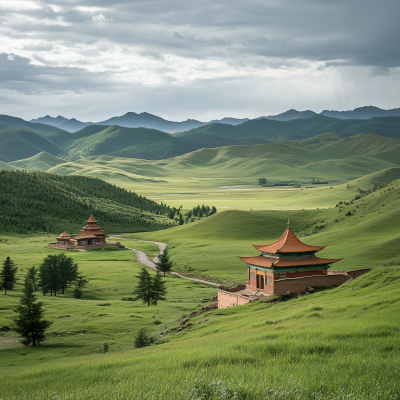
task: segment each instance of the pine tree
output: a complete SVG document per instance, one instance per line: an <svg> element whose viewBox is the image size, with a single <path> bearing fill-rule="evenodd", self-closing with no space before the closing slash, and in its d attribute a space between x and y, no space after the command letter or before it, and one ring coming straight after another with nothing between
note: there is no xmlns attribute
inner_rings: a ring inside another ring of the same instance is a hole
<svg viewBox="0 0 400 400"><path fill-rule="evenodd" d="M141 300L149 306L153 298L152 285L152 280L150 275L148 271L143 267L142 267L138 277L137 275L137 277L139 280L138 284L134 291L135 298L134 296L133 301L140 300Z"/></svg>
<svg viewBox="0 0 400 400"><path fill-rule="evenodd" d="M5 295L7 294L7 290L12 290L14 285L16 282L16 278L17 268L14 263L8 255L7 257L3 263L3 267L1 272L0 273L0 282L1 286L5 291Z"/></svg>
<svg viewBox="0 0 400 400"><path fill-rule="evenodd" d="M78 288L81 289L86 287L90 280L86 279L86 276L84 276L80 273L78 273L77 277L75 282Z"/></svg>
<svg viewBox="0 0 400 400"><path fill-rule="evenodd" d="M158 256L158 261L155 265L158 272L163 272L165 277L165 273L171 271L172 267L173 267L173 263L170 261L167 249L165 249L163 253Z"/></svg>
<svg viewBox="0 0 400 400"><path fill-rule="evenodd" d="M179 225L183 225L184 224L184 220L182 214L179 214Z"/></svg>
<svg viewBox="0 0 400 400"><path fill-rule="evenodd" d="M60 285L63 295L65 290L69 286L74 282L75 282L78 276L78 264L73 262L75 261L70 257L68 257L64 254L60 254L58 257L58 271L60 278Z"/></svg>
<svg viewBox="0 0 400 400"><path fill-rule="evenodd" d="M152 289L153 295L152 304L157 305L158 300L159 301L164 301L166 300L165 296L167 292L165 285L166 282L162 280L161 276L158 272L152 281Z"/></svg>
<svg viewBox="0 0 400 400"><path fill-rule="evenodd" d="M27 274L27 279L28 279L32 282L34 289L35 293L36 293L38 281L38 269L34 266L33 266L29 268Z"/></svg>
<svg viewBox="0 0 400 400"><path fill-rule="evenodd" d="M27 346L32 342L32 346L36 346L45 339L45 330L53 323L43 319L44 313L42 302L36 302L37 299L33 292L33 286L31 281L27 278L26 278L24 283L23 294L20 300L20 304L17 306L16 311L19 315L14 321L17 326L16 330L23 338L22 343Z"/></svg>

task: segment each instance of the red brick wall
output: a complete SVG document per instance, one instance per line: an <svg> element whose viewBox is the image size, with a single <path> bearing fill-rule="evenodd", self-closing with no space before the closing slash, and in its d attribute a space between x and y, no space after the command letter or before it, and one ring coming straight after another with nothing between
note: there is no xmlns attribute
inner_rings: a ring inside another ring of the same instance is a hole
<svg viewBox="0 0 400 400"><path fill-rule="evenodd" d="M229 293L224 291L218 290L218 309L247 304L248 303L252 301L248 298Z"/></svg>
<svg viewBox="0 0 400 400"><path fill-rule="evenodd" d="M306 292L309 287L318 287L332 285L340 285L344 283L350 279L350 277L346 275L324 275L322 276L312 276L296 278L289 278L275 281L274 294L278 294L290 292L291 293L299 293Z"/></svg>

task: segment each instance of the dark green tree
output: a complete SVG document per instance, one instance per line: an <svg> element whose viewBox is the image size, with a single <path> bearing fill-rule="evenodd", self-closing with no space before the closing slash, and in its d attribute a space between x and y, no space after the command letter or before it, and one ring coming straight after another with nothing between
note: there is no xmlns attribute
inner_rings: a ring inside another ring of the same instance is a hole
<svg viewBox="0 0 400 400"><path fill-rule="evenodd" d="M163 272L165 277L165 273L171 271L173 264L170 260L169 258L168 251L166 248L163 253L158 256L158 261L155 265L158 272Z"/></svg>
<svg viewBox="0 0 400 400"><path fill-rule="evenodd" d="M267 183L267 179L265 178L259 178L258 180L258 184L261 185L266 185Z"/></svg>
<svg viewBox="0 0 400 400"><path fill-rule="evenodd" d="M7 294L7 290L12 290L17 280L16 278L16 274L18 269L15 265L14 263L8 255L3 263L3 267L0 273L0 282L1 286L5 291L5 295Z"/></svg>
<svg viewBox="0 0 400 400"><path fill-rule="evenodd" d="M16 330L23 338L22 343L27 346L31 343L35 346L41 343L45 338L45 330L53 323L43 319L44 315L43 302L36 302L37 299L33 291L33 285L30 279L26 278L24 283L23 294L20 300L20 304L17 306L16 311L19 315L13 320L16 325Z"/></svg>
<svg viewBox="0 0 400 400"><path fill-rule="evenodd" d="M61 286L61 278L59 268L59 264L58 255L48 255L42 262L39 268L39 277L40 285L44 294L50 291L50 294L56 296L58 291Z"/></svg>
<svg viewBox="0 0 400 400"><path fill-rule="evenodd" d="M34 266L33 266L29 268L27 274L27 279L29 279L32 283L34 288L35 294L37 290L37 289L39 274L38 268Z"/></svg>
<svg viewBox="0 0 400 400"><path fill-rule="evenodd" d="M75 282L78 288L81 289L86 287L90 280L86 279L86 276L84 276L80 273L78 273L77 277Z"/></svg>
<svg viewBox="0 0 400 400"><path fill-rule="evenodd" d="M182 214L179 214L179 225L183 225L184 224L184 220Z"/></svg>
<svg viewBox="0 0 400 400"><path fill-rule="evenodd" d="M214 206L213 205L211 211L210 215L212 215L216 213L217 211L216 207Z"/></svg>
<svg viewBox="0 0 400 400"><path fill-rule="evenodd" d="M153 298L152 285L152 280L150 275L146 268L142 267L140 272L138 276L136 276L139 280L138 284L134 291L134 297L132 301L141 300L149 306Z"/></svg>
<svg viewBox="0 0 400 400"><path fill-rule="evenodd" d="M153 295L152 304L157 305L158 300L159 301L164 301L166 300L165 296L167 292L165 285L166 282L162 280L161 276L158 272L154 278L153 277L152 284L152 291Z"/></svg>
<svg viewBox="0 0 400 400"><path fill-rule="evenodd" d="M74 282L75 282L78 276L78 264L74 262L74 260L70 257L68 257L64 254L60 254L58 257L58 261L59 265L58 268L58 272L60 276L60 284L63 295L66 288L70 286Z"/></svg>

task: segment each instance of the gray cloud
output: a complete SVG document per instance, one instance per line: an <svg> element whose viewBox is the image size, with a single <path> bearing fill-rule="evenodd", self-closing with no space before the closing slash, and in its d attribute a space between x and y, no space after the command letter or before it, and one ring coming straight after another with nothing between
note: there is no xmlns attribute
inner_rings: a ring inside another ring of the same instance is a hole
<svg viewBox="0 0 400 400"><path fill-rule="evenodd" d="M250 0L246 2L235 0L216 1L170 0L95 0L55 0L51 2L32 0L32 7L25 9L0 9L0 33L4 55L0 56L0 88L31 96L54 94L62 96L61 108L69 103L66 93L80 94L82 99L97 101L100 97L92 94L107 92L125 99L129 90L140 95L149 112L152 105L151 96L167 93L178 104L176 110L182 110L193 102L186 97L195 92L204 102L197 102L193 110L208 116L207 109L214 103L207 94L230 104L220 112L241 113L239 102L232 101L232 94L240 93L240 102L249 98L254 111L254 82L266 90L270 88L280 100L272 102L256 96L264 108L282 104L282 109L274 109L271 113L294 107L293 100L302 88L313 87L313 82L321 82L320 90L330 93L347 93L347 109L353 105L346 88L332 90L332 76L337 86L352 83L354 93L364 91L354 86L357 81L359 85L381 90L391 78L396 88L400 58L400 26L397 22L400 6L399 0L336 0ZM303 101L304 105L315 104L324 97L315 89L304 94L303 98L313 96L313 101ZM389 101L385 101L385 93L379 94L384 104L393 104L397 98L386 88ZM223 94L216 94L217 88L226 90L228 101ZM364 105L365 97L358 96L359 102L353 106ZM92 106L82 101L80 106L90 110ZM14 62L7 59L7 54L15 54Z"/></svg>

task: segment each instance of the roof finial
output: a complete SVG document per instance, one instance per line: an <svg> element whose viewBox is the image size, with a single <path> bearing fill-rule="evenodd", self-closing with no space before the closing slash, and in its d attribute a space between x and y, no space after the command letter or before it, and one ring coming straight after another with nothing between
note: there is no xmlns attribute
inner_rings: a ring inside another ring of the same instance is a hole
<svg viewBox="0 0 400 400"><path fill-rule="evenodd" d="M288 229L290 229L290 222L289 218L287 223Z"/></svg>

